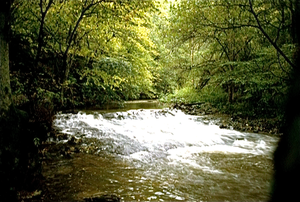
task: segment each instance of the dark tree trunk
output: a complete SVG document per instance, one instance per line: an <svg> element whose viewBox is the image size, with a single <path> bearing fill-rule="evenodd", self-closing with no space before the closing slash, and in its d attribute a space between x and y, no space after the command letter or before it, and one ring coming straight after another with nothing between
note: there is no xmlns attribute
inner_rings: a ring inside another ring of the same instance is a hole
<svg viewBox="0 0 300 202"><path fill-rule="evenodd" d="M296 40L297 46L296 51L294 57L295 64L292 73L293 81L293 85L290 90L289 94L289 98L287 104L285 118L285 125L283 135L280 140L277 148L274 155L274 166L275 172L274 176L272 193L270 201L298 201L300 197L299 198L300 182L300 48L299 44L300 34L300 29L297 24L293 24L294 35ZM293 17L295 22L299 23L300 17L300 1L292 0L295 6L295 12Z"/></svg>
<svg viewBox="0 0 300 202"><path fill-rule="evenodd" d="M4 115L9 109L11 105L11 89L10 84L9 63L9 28L10 6L12 2L12 1L8 0L4 1L5 0L1 0L0 3L0 117Z"/></svg>

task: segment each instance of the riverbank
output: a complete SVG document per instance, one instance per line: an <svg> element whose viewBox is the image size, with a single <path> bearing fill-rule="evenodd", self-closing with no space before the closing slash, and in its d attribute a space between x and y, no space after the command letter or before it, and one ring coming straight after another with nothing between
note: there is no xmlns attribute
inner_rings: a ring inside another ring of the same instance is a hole
<svg viewBox="0 0 300 202"><path fill-rule="evenodd" d="M194 104L172 104L170 108L178 109L189 115L206 116L202 119L209 121L214 120L214 123L221 128L238 130L243 132L264 133L276 135L281 135L280 128L282 124L280 118L270 118L244 117L237 115L231 115L222 113L208 103L198 103Z"/></svg>

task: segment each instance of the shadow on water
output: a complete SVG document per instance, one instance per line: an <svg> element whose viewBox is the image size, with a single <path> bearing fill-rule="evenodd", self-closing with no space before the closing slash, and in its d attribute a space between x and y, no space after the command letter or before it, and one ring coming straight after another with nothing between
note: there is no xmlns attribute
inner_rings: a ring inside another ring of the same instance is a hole
<svg viewBox="0 0 300 202"><path fill-rule="evenodd" d="M47 198L56 201L62 200L65 201L83 200L83 198L93 197L108 194L112 194L119 195L125 189L131 188L122 186L123 185L128 183L128 179L137 178L141 178L138 173L137 169L132 167L119 159L106 157L106 158L95 155L81 153L75 155L70 159L62 159L55 161L53 161L44 167L43 175L47 177L48 186Z"/></svg>

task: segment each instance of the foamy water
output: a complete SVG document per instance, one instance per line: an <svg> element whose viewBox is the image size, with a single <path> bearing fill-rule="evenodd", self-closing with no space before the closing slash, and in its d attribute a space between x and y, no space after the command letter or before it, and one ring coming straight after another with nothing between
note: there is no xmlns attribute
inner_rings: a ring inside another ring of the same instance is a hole
<svg viewBox="0 0 300 202"><path fill-rule="evenodd" d="M214 199L218 200L237 199L266 200L272 166L272 154L279 138L273 136L253 133L244 133L228 129L221 129L212 122L203 122L200 116L187 115L178 110L152 110L130 110L126 112L102 113L95 112L88 114L81 112L77 114L58 114L54 122L55 126L65 133L79 137L90 138L95 138L99 141L97 154L102 155L109 155L128 163L134 168L140 170L144 181L157 182L156 192L146 195L148 200L177 200L198 199L205 200ZM268 176L261 179L257 179L263 175ZM130 184L137 182L132 178ZM132 192L138 187L133 187ZM200 187L203 193L199 193ZM211 198L207 196L218 196ZM149 185L148 189L154 185Z"/></svg>

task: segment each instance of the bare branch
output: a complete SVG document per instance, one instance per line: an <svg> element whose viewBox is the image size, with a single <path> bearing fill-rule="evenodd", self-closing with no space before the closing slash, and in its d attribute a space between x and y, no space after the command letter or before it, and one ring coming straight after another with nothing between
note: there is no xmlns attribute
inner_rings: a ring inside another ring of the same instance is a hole
<svg viewBox="0 0 300 202"><path fill-rule="evenodd" d="M52 4L53 4L53 0L50 0L47 5L45 11L43 11L43 0L40 0L39 6L40 6L41 15L41 19L40 22L41 22L40 26L39 33L37 41L38 41L38 46L36 55L35 59L37 63L38 62L41 52L42 48L44 44L44 31L45 21L46 15Z"/></svg>
<svg viewBox="0 0 300 202"><path fill-rule="evenodd" d="M261 25L259 18L258 20L258 15L256 13L253 8L252 1L253 0L249 0L250 9L251 9L250 11L253 15L257 23L257 27L267 39L271 44L282 56L288 63L291 67L296 68L295 64L293 64L293 63L283 52L278 46L270 37L266 32Z"/></svg>

